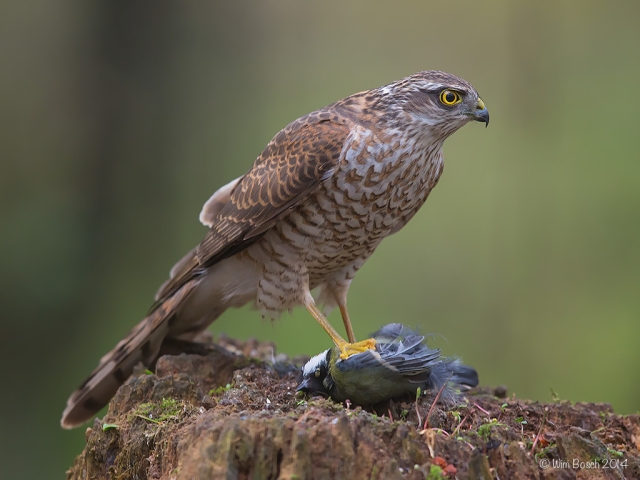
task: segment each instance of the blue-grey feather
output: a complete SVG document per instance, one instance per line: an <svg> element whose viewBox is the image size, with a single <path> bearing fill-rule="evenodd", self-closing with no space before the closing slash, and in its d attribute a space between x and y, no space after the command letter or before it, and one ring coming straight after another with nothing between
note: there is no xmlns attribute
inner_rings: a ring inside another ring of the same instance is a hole
<svg viewBox="0 0 640 480"><path fill-rule="evenodd" d="M317 392L331 396L336 401L350 400L356 404L365 405L413 392L418 388L425 390L441 391L440 400L447 404L452 404L459 400L459 391L478 385L478 375L474 369L463 364L456 358L443 358L440 350L430 348L427 344L424 335L402 324L396 323L384 326L371 336L377 341L375 349L352 355L346 359L340 359L337 348L314 357L303 369L303 374L307 379L299 388L304 390ZM319 378L315 379L315 372L319 367L322 374ZM313 388L314 381L320 385Z"/></svg>

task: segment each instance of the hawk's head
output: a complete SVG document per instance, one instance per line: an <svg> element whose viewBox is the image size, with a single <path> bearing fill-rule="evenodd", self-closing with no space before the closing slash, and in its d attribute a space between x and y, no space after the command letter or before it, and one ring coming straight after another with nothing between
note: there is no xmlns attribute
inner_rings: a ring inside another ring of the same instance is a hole
<svg viewBox="0 0 640 480"><path fill-rule="evenodd" d="M372 91L379 99L378 107L382 107L388 114L388 118L394 120L407 127L407 123L417 126L429 126L441 131L445 137L451 134L467 123L472 120L483 122L488 126L489 120L489 113L474 87L464 80L453 75L439 71L423 71Z"/></svg>

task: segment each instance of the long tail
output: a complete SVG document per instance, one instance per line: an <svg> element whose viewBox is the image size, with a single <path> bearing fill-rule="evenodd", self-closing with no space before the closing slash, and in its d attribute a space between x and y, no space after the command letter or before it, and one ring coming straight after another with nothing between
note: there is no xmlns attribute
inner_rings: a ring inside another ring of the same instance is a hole
<svg viewBox="0 0 640 480"><path fill-rule="evenodd" d="M102 357L99 364L91 374L69 398L61 420L61 427L70 429L78 426L90 419L109 402L119 388L131 374L135 366L140 362L148 366L155 361L163 341L167 335L175 318L176 309L198 284L201 279L193 279L185 284L174 294L160 305L137 325L133 329L126 338L119 342L114 349Z"/></svg>

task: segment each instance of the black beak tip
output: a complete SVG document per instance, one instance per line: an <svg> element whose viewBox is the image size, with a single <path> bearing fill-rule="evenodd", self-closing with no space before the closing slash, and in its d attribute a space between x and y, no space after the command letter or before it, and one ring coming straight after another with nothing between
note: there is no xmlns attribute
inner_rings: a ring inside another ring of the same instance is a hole
<svg viewBox="0 0 640 480"><path fill-rule="evenodd" d="M480 110L476 110L474 117L475 120L480 122L484 122L486 127L488 126L490 118L488 110L485 108Z"/></svg>

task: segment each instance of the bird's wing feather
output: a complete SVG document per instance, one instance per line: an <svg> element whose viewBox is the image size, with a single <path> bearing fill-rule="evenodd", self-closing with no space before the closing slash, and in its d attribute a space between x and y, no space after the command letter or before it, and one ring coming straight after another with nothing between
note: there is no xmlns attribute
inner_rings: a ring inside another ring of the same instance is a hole
<svg viewBox="0 0 640 480"><path fill-rule="evenodd" d="M242 177L238 177L217 190L204 204L200 214L199 219L204 226L211 227L216 220L218 215L224 206L228 203L231 194L233 190Z"/></svg>
<svg viewBox="0 0 640 480"><path fill-rule="evenodd" d="M332 174L337 165L350 129L346 120L342 122L335 112L331 115L321 110L293 122L273 139L246 175L219 190L205 205L205 222L211 222L211 228L200 245L188 253L172 268L169 280L160 288L150 312L116 348L102 358L97 368L69 399L61 423L66 428L77 426L88 419L107 403L117 389L129 376L138 362L149 365L157 355L163 340L168 335L177 309L198 285L205 268L246 248L272 227L275 222L298 204Z"/></svg>
<svg viewBox="0 0 640 480"><path fill-rule="evenodd" d="M385 325L371 336L379 342L377 347L380 357L380 361L384 361L388 365L413 382L422 382L428 377L433 366L438 363L441 357L439 349L430 349L424 341L425 337L414 330L400 323Z"/></svg>
<svg viewBox="0 0 640 480"><path fill-rule="evenodd" d="M337 167L342 150L350 130L349 121L335 113L331 114L321 110L292 123L275 136L255 162L250 171L238 180L230 192L228 200L211 223L211 228L198 247L180 262L172 271L173 275L161 288L156 295L156 302L152 307L152 311L186 282L217 262L243 250L260 238L281 218L319 187L322 182L331 176Z"/></svg>
<svg viewBox="0 0 640 480"><path fill-rule="evenodd" d="M385 354L381 354L382 358L391 366L395 368L401 375L407 377L411 380L415 380L418 375L430 373L432 367L440 361L441 353L438 349L431 349L422 342L423 337L420 337L420 342L416 344L411 349L405 350L401 353Z"/></svg>
<svg viewBox="0 0 640 480"><path fill-rule="evenodd" d="M424 337L408 327L398 323L386 325L372 335L378 342L376 350L369 350L360 354L354 355L340 362L340 369L345 370L353 368L363 369L375 368L382 364L391 369L396 371L412 383L421 384L427 382L434 367L441 363L441 350L429 348L424 341Z"/></svg>
<svg viewBox="0 0 640 480"><path fill-rule="evenodd" d="M391 323L393 324L388 324L382 327L378 330L369 336L373 338L376 338L378 342L392 342L396 340L400 337L403 337L409 334L418 334L408 327L400 323Z"/></svg>
<svg viewBox="0 0 640 480"><path fill-rule="evenodd" d="M422 382L427 378L433 366L440 362L441 356L440 350L429 349L423 342L423 337L414 337L402 341L389 344L379 343L376 350L368 350L359 354L353 355L346 359L339 362L340 369L344 371L352 369L364 370L377 367L381 364L391 368L412 381L420 377Z"/></svg>

